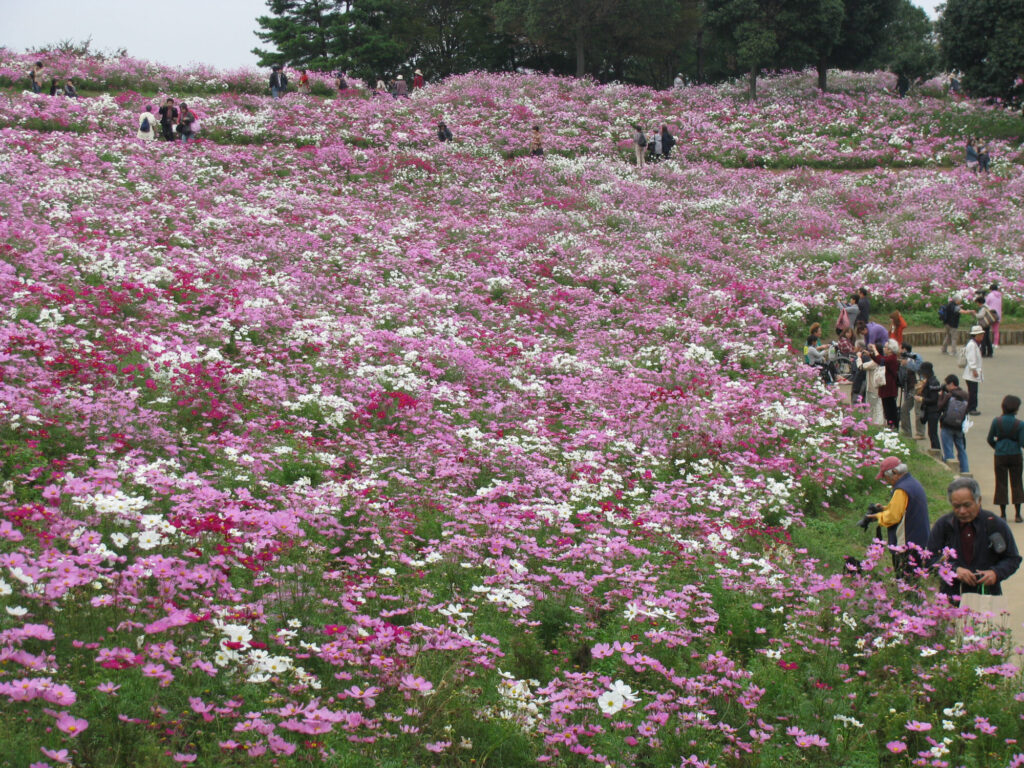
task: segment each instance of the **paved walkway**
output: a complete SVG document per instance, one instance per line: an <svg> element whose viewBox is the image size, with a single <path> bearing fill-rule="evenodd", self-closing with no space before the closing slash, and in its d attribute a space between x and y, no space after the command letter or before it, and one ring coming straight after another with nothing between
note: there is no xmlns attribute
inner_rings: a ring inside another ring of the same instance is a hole
<svg viewBox="0 0 1024 768"><path fill-rule="evenodd" d="M993 449L985 442L992 419L1001 414L1001 401L1008 393L1024 398L1024 346L1002 346L995 353L995 357L983 360L983 381L979 388L979 409L982 415L974 417L975 425L967 434L966 440L968 457L972 473L983 491L983 507L998 514L998 508L992 502L994 490ZM1010 610L1010 622L1017 645L1024 646L1024 566L1002 585ZM938 347L914 347L914 351L920 353L925 360L931 361L940 380L950 373L962 373L957 369L955 358L943 355ZM1013 524L1013 508L1011 504L1007 509L1009 524L1019 549L1024 551L1024 523ZM916 441L922 450L928 447L927 441Z"/></svg>

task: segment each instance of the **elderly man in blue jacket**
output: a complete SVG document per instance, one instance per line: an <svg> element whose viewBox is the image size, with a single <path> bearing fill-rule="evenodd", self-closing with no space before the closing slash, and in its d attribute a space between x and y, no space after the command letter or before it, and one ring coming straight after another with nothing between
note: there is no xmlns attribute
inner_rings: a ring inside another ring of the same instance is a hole
<svg viewBox="0 0 1024 768"><path fill-rule="evenodd" d="M911 573L922 561L919 553L926 549L929 541L929 513L926 493L920 482L910 474L907 465L898 457L887 457L882 461L876 479L892 487L892 492L889 501L885 506L873 505L871 514L866 516L865 521L873 519L886 530L889 547L893 550L894 568Z"/></svg>

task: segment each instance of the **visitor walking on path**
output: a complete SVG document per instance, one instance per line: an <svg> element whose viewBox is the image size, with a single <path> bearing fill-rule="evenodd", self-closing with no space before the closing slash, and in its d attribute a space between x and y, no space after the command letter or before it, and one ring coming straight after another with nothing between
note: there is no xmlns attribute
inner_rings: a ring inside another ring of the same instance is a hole
<svg viewBox="0 0 1024 768"><path fill-rule="evenodd" d="M920 409L917 405L915 397L917 390L918 373L924 362L919 355L914 353L910 344L902 343L898 373L901 401L899 411L900 432L910 438L915 437L921 440L924 436L923 420L914 417L915 413L920 414Z"/></svg>
<svg viewBox="0 0 1024 768"><path fill-rule="evenodd" d="M978 325L974 325L970 331L971 338L965 348L966 364L962 372L962 377L967 383L969 398L968 408L970 415L979 415L978 406L978 390L983 377L981 343L984 337L984 329Z"/></svg>
<svg viewBox="0 0 1024 768"><path fill-rule="evenodd" d="M938 455L941 450L938 425L939 417L939 398L942 392L943 385L935 375L933 364L929 362L923 362L918 372L918 387L916 399L919 398L920 420L927 428L927 433L930 445L930 452L934 455Z"/></svg>
<svg viewBox="0 0 1024 768"><path fill-rule="evenodd" d="M967 417L969 396L959 385L959 378L951 373L945 380L945 391L941 393L938 401L939 417L941 428L941 442L944 461L949 463L956 459L961 474L968 474L970 470L963 427Z"/></svg>
<svg viewBox="0 0 1024 768"><path fill-rule="evenodd" d="M1018 396L1008 395L1002 400L1002 415L993 419L987 437L987 442L994 450L995 492L993 502L1000 510L1000 516L1005 520L1008 498L1012 498L1015 509L1015 522L1022 522L1021 507L1024 502L1024 486L1021 481L1024 470L1024 458L1021 453L1024 448L1024 423L1016 418L1022 401Z"/></svg>
<svg viewBox="0 0 1024 768"><path fill-rule="evenodd" d="M945 333L941 348L942 355L956 355L959 340L958 331L960 320L962 298L959 293L953 293L950 298L949 302L939 310L940 319L943 323Z"/></svg>
<svg viewBox="0 0 1024 768"><path fill-rule="evenodd" d="M990 327L993 349L998 349L1000 342L999 332L1000 324L1003 313L1003 298L1002 293L997 282L993 282L990 286L987 294L985 298L985 305L991 309L995 316L993 322Z"/></svg>

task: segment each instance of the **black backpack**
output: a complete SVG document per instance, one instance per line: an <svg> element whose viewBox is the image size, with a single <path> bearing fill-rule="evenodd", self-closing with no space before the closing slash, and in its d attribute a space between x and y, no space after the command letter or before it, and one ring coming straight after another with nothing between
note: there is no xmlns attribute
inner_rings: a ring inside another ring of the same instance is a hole
<svg viewBox="0 0 1024 768"><path fill-rule="evenodd" d="M951 397L946 404L944 413L941 421L942 425L954 429L961 429L968 412L968 401L955 397Z"/></svg>

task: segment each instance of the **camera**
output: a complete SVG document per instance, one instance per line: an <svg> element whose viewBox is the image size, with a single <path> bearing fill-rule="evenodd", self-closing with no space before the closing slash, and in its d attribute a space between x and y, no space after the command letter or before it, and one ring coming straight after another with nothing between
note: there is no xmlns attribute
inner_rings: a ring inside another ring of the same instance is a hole
<svg viewBox="0 0 1024 768"><path fill-rule="evenodd" d="M881 504L873 503L868 506L868 512L856 524L857 526L866 531L869 527L869 526L877 522L871 515L876 515L882 511L883 507Z"/></svg>

